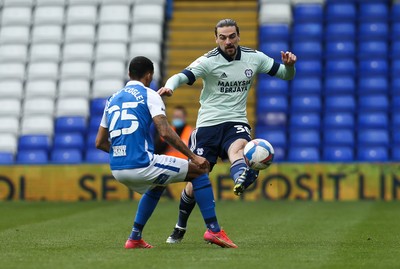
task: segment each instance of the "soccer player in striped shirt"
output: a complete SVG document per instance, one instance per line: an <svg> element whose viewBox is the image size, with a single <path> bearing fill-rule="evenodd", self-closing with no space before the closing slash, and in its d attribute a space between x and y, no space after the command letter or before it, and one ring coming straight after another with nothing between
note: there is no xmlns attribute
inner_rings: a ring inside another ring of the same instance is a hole
<svg viewBox="0 0 400 269"><path fill-rule="evenodd" d="M228 158L231 163L230 174L235 183L233 192L237 195L241 195L245 189L255 181L258 176L258 172L249 168L246 164L243 155L243 150L248 141L251 140L250 129L246 115L246 106L248 94L252 83L258 73L265 73L286 80L294 79L296 56L290 52L281 52L282 64L277 62L262 52L245 47L239 46L240 34L238 24L233 19L223 19L216 24L215 31L216 48L198 58L181 72L170 77L164 86L157 91L161 95L171 96L176 88L185 83L191 85L199 78L203 79L203 87L200 97L200 106L195 130L193 131L189 145L191 150L197 154L204 157L210 162L211 168L216 164L218 157L224 159ZM195 205L192 189L192 185L188 183L181 196L178 221L171 236L167 239L167 243L176 243L181 241L186 230L187 220Z"/></svg>

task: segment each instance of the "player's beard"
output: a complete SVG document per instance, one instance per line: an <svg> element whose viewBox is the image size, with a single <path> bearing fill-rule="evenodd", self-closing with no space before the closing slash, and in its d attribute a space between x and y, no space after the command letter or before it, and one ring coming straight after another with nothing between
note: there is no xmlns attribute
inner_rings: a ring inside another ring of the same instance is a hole
<svg viewBox="0 0 400 269"><path fill-rule="evenodd" d="M225 51L227 55L231 56L231 57L236 55L236 50L237 50L235 46L233 45L231 46L225 47Z"/></svg>

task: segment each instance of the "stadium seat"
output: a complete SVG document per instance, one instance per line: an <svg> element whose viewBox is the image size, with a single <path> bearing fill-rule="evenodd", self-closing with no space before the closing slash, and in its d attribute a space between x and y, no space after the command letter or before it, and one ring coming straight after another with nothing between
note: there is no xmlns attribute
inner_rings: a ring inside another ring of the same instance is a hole
<svg viewBox="0 0 400 269"><path fill-rule="evenodd" d="M99 60L95 62L94 67L94 76L95 82L97 79L106 78L117 78L122 79L126 77L127 76L126 71L125 61L115 60L103 60L99 61Z"/></svg>
<svg viewBox="0 0 400 269"><path fill-rule="evenodd" d="M273 146L274 148L277 147L285 148L287 143L286 134L284 130L273 130L261 132L261 129L260 132L256 130L256 137L259 138L265 139L270 142Z"/></svg>
<svg viewBox="0 0 400 269"><path fill-rule="evenodd" d="M66 23L67 25L76 24L90 24L95 25L97 21L97 7L93 5L70 5L68 9L67 8L66 19Z"/></svg>
<svg viewBox="0 0 400 269"><path fill-rule="evenodd" d="M114 23L112 24L100 24L99 28L98 29L98 42L128 42L129 36L129 30L128 32L129 25L127 24L118 23L118 24Z"/></svg>
<svg viewBox="0 0 400 269"><path fill-rule="evenodd" d="M375 128L388 128L389 124L389 120L387 114L388 113L380 112L366 112L362 113L358 113L358 119L357 123L358 129L362 129L364 128L368 129Z"/></svg>
<svg viewBox="0 0 400 269"><path fill-rule="evenodd" d="M323 125L325 129L331 129L350 128L354 128L354 117L353 113L349 112L328 112L324 114L323 119Z"/></svg>
<svg viewBox="0 0 400 269"><path fill-rule="evenodd" d="M90 115L93 116L102 116L105 107L106 101L108 99L104 98L94 98L90 100Z"/></svg>
<svg viewBox="0 0 400 269"><path fill-rule="evenodd" d="M396 2L398 3L394 3L391 8L391 15L390 19L394 22L400 22L400 3Z"/></svg>
<svg viewBox="0 0 400 269"><path fill-rule="evenodd" d="M389 107L389 103L388 98L386 94L370 94L366 95L363 95L359 97L358 102L358 108L359 112L368 111L387 111Z"/></svg>
<svg viewBox="0 0 400 269"><path fill-rule="evenodd" d="M75 42L71 43L66 43L64 44L63 53L63 61L85 61L89 62L93 60L94 52L93 54L94 48L94 47L92 43L88 42ZM100 45L99 43L98 46Z"/></svg>
<svg viewBox="0 0 400 269"><path fill-rule="evenodd" d="M86 137L85 140L85 145L86 149L96 149L95 144L96 139L97 135L97 128L96 131L89 129L90 131Z"/></svg>
<svg viewBox="0 0 400 269"><path fill-rule="evenodd" d="M385 129L362 129L357 131L357 140L359 147L370 146L379 146L388 147L390 143L389 134L387 130Z"/></svg>
<svg viewBox="0 0 400 269"><path fill-rule="evenodd" d="M86 98L70 97L72 98L62 98L57 100L56 107L56 111L55 115L58 117L63 116L80 116L87 117L89 112L89 108L88 101Z"/></svg>
<svg viewBox="0 0 400 269"><path fill-rule="evenodd" d="M282 41L287 42L289 41L290 29L288 24L282 23L271 23L269 24L264 24L259 26L259 44L261 44L265 42L278 41Z"/></svg>
<svg viewBox="0 0 400 269"><path fill-rule="evenodd" d="M388 73L389 67L388 69L388 64L387 59L384 58L380 59L374 59L360 60L359 63L359 69L358 71L360 75L368 75L368 76L372 75L376 76L379 75L386 76Z"/></svg>
<svg viewBox="0 0 400 269"><path fill-rule="evenodd" d="M259 15L259 25L270 23L282 23L291 24L292 20L292 11L290 3L267 3L260 6Z"/></svg>
<svg viewBox="0 0 400 269"><path fill-rule="evenodd" d="M108 153L105 152L98 149L88 149L85 154L86 156L85 161L88 163L109 163L110 158Z"/></svg>
<svg viewBox="0 0 400 269"><path fill-rule="evenodd" d="M159 23L140 23L138 22L134 24L133 25L131 29L131 42L142 41L148 41L157 42L161 43L164 38L163 37L163 25Z"/></svg>
<svg viewBox="0 0 400 269"><path fill-rule="evenodd" d="M29 116L36 115L51 115L51 117L54 113L54 100L50 98L43 97L40 97L36 98L32 98L24 100L23 107L23 115L31 115Z"/></svg>
<svg viewBox="0 0 400 269"><path fill-rule="evenodd" d="M91 93L89 80L84 78L72 78L68 79L61 79L59 82L58 98L74 97L78 97L89 98Z"/></svg>
<svg viewBox="0 0 400 269"><path fill-rule="evenodd" d="M327 147L323 147L323 159L324 161L335 162L349 162L354 160L354 154L353 149L352 147L340 146L325 146Z"/></svg>
<svg viewBox="0 0 400 269"><path fill-rule="evenodd" d="M21 113L22 108L20 100L15 98L0 98L0 115L5 116L12 116L19 117Z"/></svg>
<svg viewBox="0 0 400 269"><path fill-rule="evenodd" d="M54 131L54 125L53 118L51 115L41 116L27 116L29 115L22 117L21 128L21 133L22 135L31 134L42 134L50 136L52 136Z"/></svg>
<svg viewBox="0 0 400 269"><path fill-rule="evenodd" d="M35 3L37 7L44 6L63 6L63 7L67 4L68 0L36 0L36 3Z"/></svg>
<svg viewBox="0 0 400 269"><path fill-rule="evenodd" d="M0 119L0 123L1 121L0 128L0 133L7 133L12 134L16 136L19 134L19 117L15 116L2 116L1 114Z"/></svg>
<svg viewBox="0 0 400 269"><path fill-rule="evenodd" d="M114 4L110 4L104 5L104 4L100 6L99 21L100 24L115 23L120 23L129 24L129 23L131 19L130 12L130 8L128 4L124 4L118 3ZM118 14L118 16L115 15Z"/></svg>
<svg viewBox="0 0 400 269"><path fill-rule="evenodd" d="M396 22L393 22L391 25L390 37L392 41L399 40L400 40L400 21Z"/></svg>
<svg viewBox="0 0 400 269"><path fill-rule="evenodd" d="M356 27L354 23L350 22L334 22L326 24L324 34L325 32L325 40L330 41L338 40L342 41L355 40L356 36Z"/></svg>
<svg viewBox="0 0 400 269"><path fill-rule="evenodd" d="M22 150L18 151L16 159L16 163L19 164L47 164L48 162L48 155L47 151L43 150L39 150L38 149L34 150Z"/></svg>
<svg viewBox="0 0 400 269"><path fill-rule="evenodd" d="M53 147L53 149L77 149L81 150L84 148L85 144L83 137L83 135L79 133L58 133L56 132L54 136Z"/></svg>
<svg viewBox="0 0 400 269"><path fill-rule="evenodd" d="M290 127L292 131L300 129L316 129L320 128L320 117L319 113L296 113L291 115L290 120Z"/></svg>
<svg viewBox="0 0 400 269"><path fill-rule="evenodd" d="M258 95L271 94L287 94L288 92L289 84L287 81L274 77L272 77L266 74L261 74L258 76L257 85L257 89L256 94Z"/></svg>
<svg viewBox="0 0 400 269"><path fill-rule="evenodd" d="M355 92L355 82L353 77L349 75L335 75L331 76L327 76L325 79L324 84L324 92L326 95L347 94L354 94Z"/></svg>
<svg viewBox="0 0 400 269"><path fill-rule="evenodd" d="M26 6L30 7L35 3L31 0L3 0L2 3L2 4L4 7L13 6Z"/></svg>
<svg viewBox="0 0 400 269"><path fill-rule="evenodd" d="M15 135L8 133L0 133L0 152L8 152L14 154L17 152L17 139Z"/></svg>
<svg viewBox="0 0 400 269"><path fill-rule="evenodd" d="M54 80L58 78L58 63L54 61L40 61L36 62L31 62L28 66L27 73L28 79L54 79Z"/></svg>
<svg viewBox="0 0 400 269"><path fill-rule="evenodd" d="M354 134L352 129L324 129L323 134L323 140L324 146L346 146L353 147L354 145Z"/></svg>
<svg viewBox="0 0 400 269"><path fill-rule="evenodd" d="M391 159L389 160L394 161L400 161L400 146L395 146L391 148ZM1 160L1 156L0 158Z"/></svg>
<svg viewBox="0 0 400 269"><path fill-rule="evenodd" d="M83 24L76 24L66 25L65 30L65 34L64 41L65 43L78 42L87 42L94 43L96 34L96 29L94 24L85 24L81 23Z"/></svg>
<svg viewBox="0 0 400 269"><path fill-rule="evenodd" d="M357 11L356 6L354 3L348 2L329 2L326 4L325 17L326 21L330 23L333 22L354 22L357 16L356 15Z"/></svg>
<svg viewBox="0 0 400 269"><path fill-rule="evenodd" d="M43 6L37 6L34 11L34 17L33 22L35 25L45 24L58 25L62 25L64 22L64 8L65 7L56 5L50 6L45 6L47 5Z"/></svg>
<svg viewBox="0 0 400 269"><path fill-rule="evenodd" d="M297 41L321 41L323 30L323 24L321 23L297 23L292 26L292 32L291 34L292 40Z"/></svg>
<svg viewBox="0 0 400 269"><path fill-rule="evenodd" d="M288 161L295 162L316 162L320 160L320 155L318 147L301 147L298 146L294 147L290 147L288 150Z"/></svg>
<svg viewBox="0 0 400 269"><path fill-rule="evenodd" d="M363 3L359 5L358 16L358 20L362 22L369 21L380 22L384 22L388 20L389 16L389 14L388 5L384 3Z"/></svg>
<svg viewBox="0 0 400 269"><path fill-rule="evenodd" d="M133 20L133 25L136 23L143 23L145 22L158 23L162 24L164 22L165 14L165 9L164 5L156 4L152 3L142 2L141 4L137 3L134 7L132 16ZM149 14L153 14L151 16L147 15ZM279 10L275 11L279 13Z"/></svg>
<svg viewBox="0 0 400 269"><path fill-rule="evenodd" d="M323 20L323 15L324 11L323 9L323 5L316 3L307 3L305 4L298 4L293 6L293 18L296 23L307 22L322 22Z"/></svg>
<svg viewBox="0 0 400 269"><path fill-rule="evenodd" d="M88 129L88 133L93 132L97 132L98 129L102 118L102 115L91 115L90 119L89 120Z"/></svg>
<svg viewBox="0 0 400 269"><path fill-rule="evenodd" d="M155 64L160 62L162 57L161 56L161 48L159 43L157 42L134 42L130 44L129 53L129 58L132 58L138 56L143 56L147 57L155 63ZM155 69L155 74L157 74L156 71L156 66Z"/></svg>
<svg viewBox="0 0 400 269"><path fill-rule="evenodd" d="M55 43L35 43L31 45L30 52L30 61L51 61L58 62L60 58L60 51L61 53L60 45Z"/></svg>
<svg viewBox="0 0 400 269"><path fill-rule="evenodd" d="M355 61L353 59L347 58L349 59L342 59L336 60L338 59L327 60L325 66L325 74L328 75L346 75L355 76L356 74L356 70L357 70Z"/></svg>
<svg viewBox="0 0 400 269"><path fill-rule="evenodd" d="M0 97L2 98L21 99L23 96L23 84L22 80L16 79L3 79L1 80L0 81Z"/></svg>
<svg viewBox="0 0 400 269"><path fill-rule="evenodd" d="M358 29L358 40L382 40L386 41L388 37L389 29L388 24L385 22L363 22L365 23L360 23Z"/></svg>
<svg viewBox="0 0 400 269"><path fill-rule="evenodd" d="M284 112L265 112L269 110L262 111L261 109L261 111L257 111L257 123L256 130L261 130L259 129L268 130L283 129L286 127L287 123L287 114Z"/></svg>
<svg viewBox="0 0 400 269"><path fill-rule="evenodd" d="M100 43L96 46L96 50L95 57L96 61L101 60L112 60L125 61L127 57L127 47L126 43L116 42L108 42L106 43Z"/></svg>
<svg viewBox="0 0 400 269"><path fill-rule="evenodd" d="M49 136L45 135L20 135L18 139L18 150L42 150L49 151L51 147L51 142Z"/></svg>
<svg viewBox="0 0 400 269"><path fill-rule="evenodd" d="M321 141L320 136L319 129L315 129L299 130L299 129L294 132L290 132L289 135L289 143L290 143L289 147L295 147L300 146L298 147L308 146L312 146L319 147Z"/></svg>
<svg viewBox="0 0 400 269"><path fill-rule="evenodd" d="M393 59L391 62L391 74L392 78L395 78L400 72L400 59Z"/></svg>
<svg viewBox="0 0 400 269"><path fill-rule="evenodd" d="M388 54L388 45L386 41L361 41L358 43L357 54L358 58L361 59L371 59L382 58L386 58Z"/></svg>
<svg viewBox="0 0 400 269"><path fill-rule="evenodd" d="M28 25L13 25L7 26L5 25L0 28L0 39L2 43L9 44L13 44L17 43L28 44L30 40L30 26Z"/></svg>
<svg viewBox="0 0 400 269"><path fill-rule="evenodd" d="M356 107L356 103L355 98L353 95L333 95L329 96L325 96L325 104L324 108L326 112L352 112L354 111Z"/></svg>
<svg viewBox="0 0 400 269"><path fill-rule="evenodd" d="M322 57L322 51L323 51L322 47L322 43L317 41L301 41L297 42L293 42L292 45L292 50L296 52L296 54L299 58L303 60L308 59L317 59Z"/></svg>
<svg viewBox="0 0 400 269"><path fill-rule="evenodd" d="M322 61L320 60L314 60L308 59L310 60L300 60L297 62L296 63L296 75L301 76L321 76L323 67L322 66Z"/></svg>
<svg viewBox="0 0 400 269"><path fill-rule="evenodd" d="M24 63L10 62L8 63L0 63L0 79L16 79L23 80L25 77L25 65Z"/></svg>
<svg viewBox="0 0 400 269"><path fill-rule="evenodd" d="M372 77L373 73L366 72L364 73L368 76L360 76L358 80L358 83L357 90L359 94L368 94L372 93L381 94L385 94L389 93L389 84L387 79L386 76L380 75L382 76L373 76ZM360 72L361 75L364 72Z"/></svg>
<svg viewBox="0 0 400 269"><path fill-rule="evenodd" d="M51 162L55 164L77 164L81 163L83 159L81 151L77 149L54 149L51 153Z"/></svg>
<svg viewBox="0 0 400 269"><path fill-rule="evenodd" d="M287 97L284 95L270 95L268 96L259 97L257 101L257 111L261 111L266 112L266 111L271 112L286 112L288 108L288 104Z"/></svg>
<svg viewBox="0 0 400 269"><path fill-rule="evenodd" d="M392 78L391 82L390 86L391 85L390 91L392 95L400 95L400 77L395 77L393 78Z"/></svg>
<svg viewBox="0 0 400 269"><path fill-rule="evenodd" d="M286 160L286 150L283 148L282 147L274 146L274 157L273 162L276 163L282 162Z"/></svg>
<svg viewBox="0 0 400 269"><path fill-rule="evenodd" d="M55 99L57 95L57 91L56 80L52 79L49 79L43 78L41 79L31 79L26 81L25 88L25 97L28 98L36 98L43 97L51 99Z"/></svg>
<svg viewBox="0 0 400 269"><path fill-rule="evenodd" d="M2 9L1 25L29 25L31 24L32 16L31 7L29 6L7 6Z"/></svg>
<svg viewBox="0 0 400 269"><path fill-rule="evenodd" d="M56 118L55 123L55 131L57 134L64 133L79 133L83 135L86 134L87 130L87 125L86 118L81 116L64 116L62 117Z"/></svg>
<svg viewBox="0 0 400 269"><path fill-rule="evenodd" d="M28 57L28 48L27 44L0 44L0 61L7 62L22 62L24 63Z"/></svg>
<svg viewBox="0 0 400 269"><path fill-rule="evenodd" d="M400 41L398 40L397 41L393 41L391 42L391 46L390 55L389 56L393 59L400 59ZM400 35L400 32L399 33Z"/></svg>
<svg viewBox="0 0 400 269"><path fill-rule="evenodd" d="M307 95L297 95L292 97L291 100L291 109L292 113L303 112L319 112L321 108L322 105L320 96L315 94L311 94Z"/></svg>
<svg viewBox="0 0 400 269"><path fill-rule="evenodd" d="M290 92L292 95L313 94L321 94L322 90L322 83L320 77L316 76L297 76L296 78L296 82L290 84Z"/></svg>
<svg viewBox="0 0 400 269"><path fill-rule="evenodd" d="M363 148L358 148L357 153L357 160L359 161L372 162L379 162L388 161L388 149L385 147L361 147Z"/></svg>
<svg viewBox="0 0 400 269"><path fill-rule="evenodd" d="M63 39L62 40L63 34L63 29L62 25L57 25L53 24L49 25L43 24L45 25L36 25L36 26L32 28L32 42L35 43L40 43L49 42L60 43Z"/></svg>
<svg viewBox="0 0 400 269"><path fill-rule="evenodd" d="M123 88L124 86L124 80L121 78L107 78L101 79L101 75L100 77L94 81L92 91L92 97L95 98L106 98L110 97L113 93ZM104 68L108 67L105 64ZM103 108L104 110L104 105Z"/></svg>
<svg viewBox="0 0 400 269"><path fill-rule="evenodd" d="M400 113L397 111L392 114L391 124L391 128L394 129L400 129ZM399 139L399 143L400 145L400 141ZM400 132L399 133L400 135Z"/></svg>
<svg viewBox="0 0 400 269"><path fill-rule="evenodd" d="M355 42L350 40L344 41L336 40L334 41L327 41L325 44L325 53L324 51L325 58L330 59L347 58L353 58L356 50L355 46Z"/></svg>
<svg viewBox="0 0 400 269"><path fill-rule="evenodd" d="M76 6L85 5L89 5L96 6L101 3L102 0L68 0L68 2L70 6L73 6L78 5Z"/></svg>
<svg viewBox="0 0 400 269"><path fill-rule="evenodd" d="M65 61L61 63L61 77L62 79L67 78L82 78L87 79L91 78L92 74L92 65L90 61L78 60L74 60L76 61Z"/></svg>
<svg viewBox="0 0 400 269"><path fill-rule="evenodd" d="M0 165L9 165L14 163L14 154L9 152L0 152Z"/></svg>
<svg viewBox="0 0 400 269"><path fill-rule="evenodd" d="M281 57L280 51L288 51L289 49L289 43L286 41L278 41L270 40L272 41L267 41L260 44L259 49L259 50L277 61L280 61Z"/></svg>

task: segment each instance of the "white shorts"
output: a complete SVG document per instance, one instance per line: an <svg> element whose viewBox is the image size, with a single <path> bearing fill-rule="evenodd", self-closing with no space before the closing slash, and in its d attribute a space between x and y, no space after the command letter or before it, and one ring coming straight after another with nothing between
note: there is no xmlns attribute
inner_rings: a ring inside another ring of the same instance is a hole
<svg viewBox="0 0 400 269"><path fill-rule="evenodd" d="M172 183L181 182L185 181L186 176L188 172L188 160L165 155L153 155L154 157L149 166L142 168L119 170L113 170L111 171L115 179L125 185L129 188L141 194L145 193L148 190L158 186L165 186Z"/></svg>

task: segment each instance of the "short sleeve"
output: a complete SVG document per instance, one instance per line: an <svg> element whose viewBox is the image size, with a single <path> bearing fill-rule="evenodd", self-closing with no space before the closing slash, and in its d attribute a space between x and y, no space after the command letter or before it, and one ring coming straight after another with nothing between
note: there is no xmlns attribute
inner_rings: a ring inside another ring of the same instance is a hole
<svg viewBox="0 0 400 269"><path fill-rule="evenodd" d="M266 73L272 76L274 76L277 72L280 66L280 64L276 62L270 57L264 54L263 52L257 51L257 55L259 62L259 72L262 73Z"/></svg>
<svg viewBox="0 0 400 269"><path fill-rule="evenodd" d="M165 105L160 95L150 89L148 89L147 92L148 96L146 97L148 98L147 103L150 113L152 117L153 118L158 115L165 115Z"/></svg>
<svg viewBox="0 0 400 269"><path fill-rule="evenodd" d="M187 76L189 80L188 84L191 85L196 81L196 79L200 77L203 78L207 75L208 71L207 65L207 61L208 57L202 56L198 58L181 72Z"/></svg>
<svg viewBox="0 0 400 269"><path fill-rule="evenodd" d="M100 124L100 126L104 128L108 128L107 115L108 100L107 103L104 109L102 118Z"/></svg>

